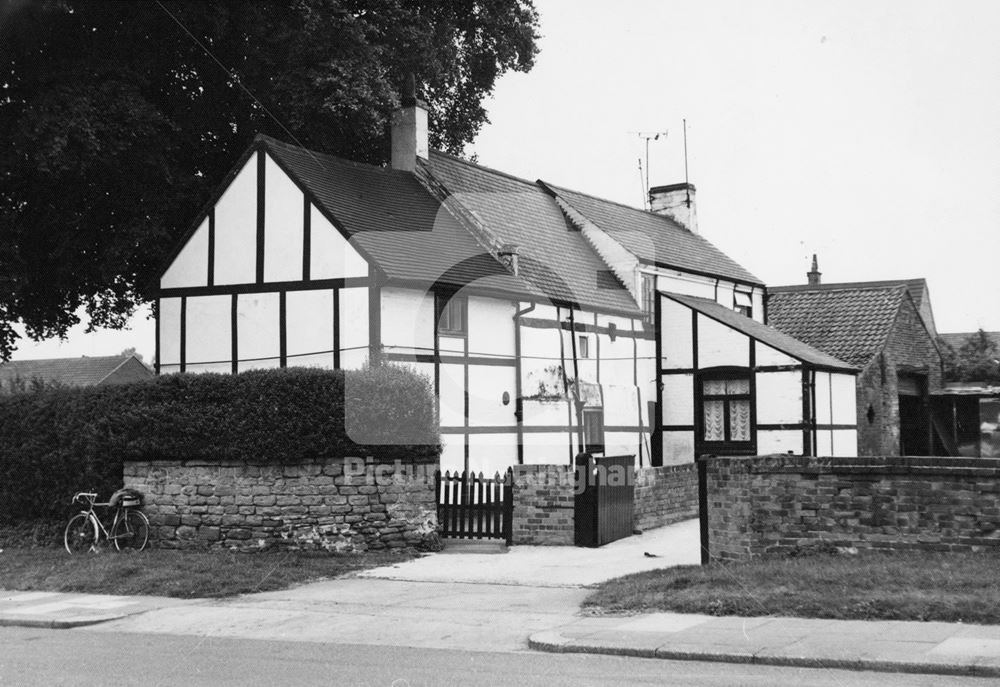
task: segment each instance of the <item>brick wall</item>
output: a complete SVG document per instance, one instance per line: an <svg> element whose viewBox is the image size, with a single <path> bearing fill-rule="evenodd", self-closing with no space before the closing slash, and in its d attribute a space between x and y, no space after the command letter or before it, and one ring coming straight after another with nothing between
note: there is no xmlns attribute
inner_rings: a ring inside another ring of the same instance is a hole
<svg viewBox="0 0 1000 687"><path fill-rule="evenodd" d="M191 548L222 547L249 550L273 546L349 551L415 546L433 548L437 546L434 467L366 464L356 459L335 459L290 465L251 465L244 462L183 462L179 461L125 462L124 485L145 493L144 511L150 519L153 544L163 548Z"/></svg>
<svg viewBox="0 0 1000 687"><path fill-rule="evenodd" d="M696 464L689 464L641 468L635 471L635 496L634 519L635 527L640 530L646 530L670 524L698 516L698 485Z"/></svg>
<svg viewBox="0 0 1000 687"><path fill-rule="evenodd" d="M944 550L978 550L985 547L1000 547L1000 460L923 457L812 458L795 456L768 456L747 458L709 458L707 465L709 548L713 559L745 560L764 554L786 554L801 548L820 545L867 548Z"/></svg>
<svg viewBox="0 0 1000 687"><path fill-rule="evenodd" d="M924 326L917 310L910 299L905 298L882 352L862 370L857 382L857 405L860 455L869 456L900 455L899 406L897 375L901 372L912 372L926 376L929 391L939 390L942 385L940 356L932 338ZM868 419L868 407L874 410L872 421Z"/></svg>
<svg viewBox="0 0 1000 687"><path fill-rule="evenodd" d="M574 545L574 471L567 465L518 465L513 467L514 498L512 533L513 544L552 545Z"/></svg>

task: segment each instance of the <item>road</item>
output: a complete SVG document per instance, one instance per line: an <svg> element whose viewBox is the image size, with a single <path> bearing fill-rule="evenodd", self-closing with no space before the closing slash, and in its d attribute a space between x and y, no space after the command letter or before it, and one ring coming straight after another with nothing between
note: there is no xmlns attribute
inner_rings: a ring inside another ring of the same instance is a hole
<svg viewBox="0 0 1000 687"><path fill-rule="evenodd" d="M589 655L546 654L523 651L489 652L426 648L247 639L241 638L75 630L45 630L9 627L0 629L0 686L19 685L141 685L145 687L160 685L324 685L410 687L428 685L544 685L548 687L602 685L779 686L849 687L876 684L880 687L915 686L987 685L987 680L966 678L658 660Z"/></svg>

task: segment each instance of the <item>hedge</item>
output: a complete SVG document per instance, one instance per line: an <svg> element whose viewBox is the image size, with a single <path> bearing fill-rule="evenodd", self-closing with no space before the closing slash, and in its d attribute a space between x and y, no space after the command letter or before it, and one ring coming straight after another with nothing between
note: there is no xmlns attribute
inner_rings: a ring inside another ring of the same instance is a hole
<svg viewBox="0 0 1000 687"><path fill-rule="evenodd" d="M440 437L430 381L403 368L385 365L347 372L300 368L248 372L237 375L203 374L173 374L142 382L104 387L51 389L0 398L0 524L61 518L68 512L71 494L84 490L96 490L102 500L122 485L122 463L127 460L243 460L258 464L285 463L328 457L371 456L382 462L435 463L440 453Z"/></svg>

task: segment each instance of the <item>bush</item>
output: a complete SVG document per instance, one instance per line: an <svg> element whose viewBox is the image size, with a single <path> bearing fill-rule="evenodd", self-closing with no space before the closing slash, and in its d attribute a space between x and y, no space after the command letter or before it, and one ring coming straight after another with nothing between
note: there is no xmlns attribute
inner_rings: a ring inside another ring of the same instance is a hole
<svg viewBox="0 0 1000 687"><path fill-rule="evenodd" d="M52 389L0 398L0 525L35 520L63 519L70 510L69 498L79 490L95 490L103 500L122 485L122 463L127 460L243 460L258 464L287 463L333 457L374 456L381 462L434 463L441 452L433 393L428 380L400 367L382 366L347 372L300 368L248 372L237 375L201 374L173 374L138 383L103 387Z"/></svg>

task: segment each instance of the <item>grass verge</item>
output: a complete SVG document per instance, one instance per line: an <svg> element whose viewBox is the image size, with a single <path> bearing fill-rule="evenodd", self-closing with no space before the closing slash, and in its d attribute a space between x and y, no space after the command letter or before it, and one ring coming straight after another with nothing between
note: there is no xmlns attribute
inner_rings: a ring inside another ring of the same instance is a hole
<svg viewBox="0 0 1000 687"><path fill-rule="evenodd" d="M707 566L684 566L629 575L602 583L584 602L584 610L594 614L668 611L717 615L754 616L788 616L813 618L910 620L1000 624L1000 554L996 553L862 552L855 555L820 554L795 558L765 559L743 564L714 564Z"/></svg>
<svg viewBox="0 0 1000 687"><path fill-rule="evenodd" d="M225 551L185 551L154 549L141 552L120 552L105 550L91 554L71 556L59 548L6 548L0 551L0 589L98 593L120 595L152 595L185 598L223 597L285 588L303 582L339 576L353 571L396 563L414 557L414 553L406 551L369 552L354 554L340 554L294 551L280 551L253 553L236 553Z"/></svg>

